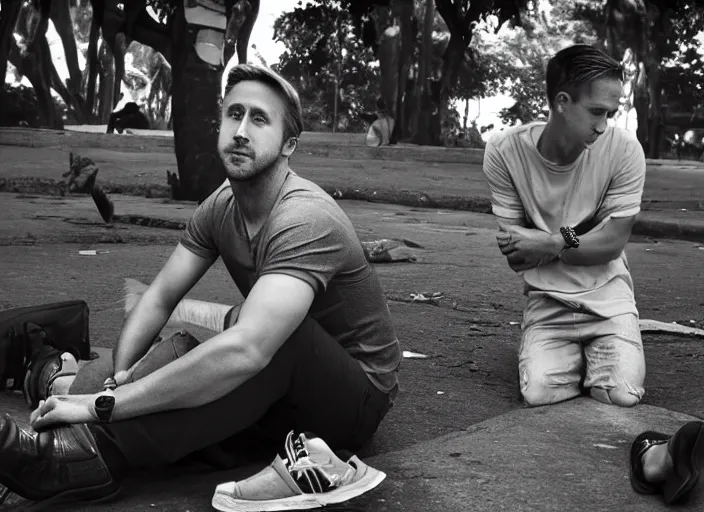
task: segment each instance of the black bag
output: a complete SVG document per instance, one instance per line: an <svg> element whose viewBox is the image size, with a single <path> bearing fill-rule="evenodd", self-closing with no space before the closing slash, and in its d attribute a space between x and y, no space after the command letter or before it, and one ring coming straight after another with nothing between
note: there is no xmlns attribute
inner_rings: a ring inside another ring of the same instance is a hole
<svg viewBox="0 0 704 512"><path fill-rule="evenodd" d="M35 355L41 347L36 345L47 344L61 352L71 352L76 359L90 359L89 325L89 309L87 303L82 300L69 301L18 308L0 311L0 390L8 389L21 390L26 372L32 361L33 351Z"/></svg>

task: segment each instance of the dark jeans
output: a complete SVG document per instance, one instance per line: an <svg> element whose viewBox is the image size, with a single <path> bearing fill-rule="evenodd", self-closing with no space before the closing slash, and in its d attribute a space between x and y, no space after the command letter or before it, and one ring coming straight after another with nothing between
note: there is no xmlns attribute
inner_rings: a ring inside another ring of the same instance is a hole
<svg viewBox="0 0 704 512"><path fill-rule="evenodd" d="M307 317L274 356L267 367L226 396L200 407L162 412L107 424L91 425L101 445L108 439L122 456L127 467L152 467L173 463L204 449L228 440L256 438L267 440L280 448L290 430L311 432L321 437L334 449L358 450L371 438L393 403L397 387L389 395L379 391L371 382L358 362L314 320ZM135 378L165 365L193 347L193 338L186 334L178 334L159 342L140 363ZM104 378L112 374L112 362L102 358L90 362L81 368L71 389L72 394L100 392Z"/></svg>

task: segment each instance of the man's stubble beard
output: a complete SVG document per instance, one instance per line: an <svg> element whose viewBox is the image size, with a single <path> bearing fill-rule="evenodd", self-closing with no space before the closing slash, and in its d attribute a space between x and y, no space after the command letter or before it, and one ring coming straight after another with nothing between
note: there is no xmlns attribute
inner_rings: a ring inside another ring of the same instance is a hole
<svg viewBox="0 0 704 512"><path fill-rule="evenodd" d="M257 165L248 172L246 176L242 176L242 173L238 172L235 173L227 172L227 176L230 181L240 183L253 183L267 180L271 175L277 166L279 156L278 154L273 157L263 162L256 162L256 160L251 160L251 163ZM228 163L225 163L226 172L228 168Z"/></svg>

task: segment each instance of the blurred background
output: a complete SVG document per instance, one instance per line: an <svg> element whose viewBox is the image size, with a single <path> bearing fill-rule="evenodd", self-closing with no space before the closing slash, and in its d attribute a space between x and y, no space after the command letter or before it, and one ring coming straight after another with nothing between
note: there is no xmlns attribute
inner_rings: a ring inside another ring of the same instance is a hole
<svg viewBox="0 0 704 512"><path fill-rule="evenodd" d="M649 158L701 159L704 153L703 41L704 0L306 0L127 0L0 0L0 66L6 70L1 99L0 125L123 133L142 129L175 137L179 168L186 164L185 150L178 152L183 140L205 149L218 127L220 78L229 58L272 67L295 85L303 101L306 131L364 134L379 116L388 116L396 122L389 143L481 148L489 135L508 126L547 118L543 75L549 57L565 46L581 42L599 46L623 63L627 72L621 107L612 123L636 132Z"/></svg>

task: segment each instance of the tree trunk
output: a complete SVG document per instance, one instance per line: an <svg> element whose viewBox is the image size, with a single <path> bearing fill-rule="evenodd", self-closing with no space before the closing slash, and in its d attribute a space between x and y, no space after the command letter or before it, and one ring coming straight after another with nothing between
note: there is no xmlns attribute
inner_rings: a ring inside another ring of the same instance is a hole
<svg viewBox="0 0 704 512"><path fill-rule="evenodd" d="M467 131L468 122L469 106L470 101L467 97L467 99L465 99L465 110L463 118L463 131L466 137Z"/></svg>
<svg viewBox="0 0 704 512"><path fill-rule="evenodd" d="M22 0L13 0L11 1L6 1L2 3L2 11L0 11L0 70L2 70L3 81L2 82L3 87L0 87L0 104L4 104L1 97L4 93L4 86L7 69L8 60L11 49L15 43L13 36L17 21L22 8Z"/></svg>
<svg viewBox="0 0 704 512"><path fill-rule="evenodd" d="M21 34L28 44L26 51L21 51L12 39L9 59L18 70L20 74L26 77L32 85L37 99L38 106L42 120L42 125L51 129L63 129L63 122L57 114L50 87L51 79L50 69L53 65L45 33L48 25L48 19L39 18L37 13L32 11L33 7L28 7L24 12L20 12L19 23L21 27Z"/></svg>
<svg viewBox="0 0 704 512"><path fill-rule="evenodd" d="M662 55L667 52L668 36L672 34L672 27L670 18L655 5L649 3L647 11L647 17L643 24L649 28L648 33L644 33L643 37L645 66L647 73L647 83L650 102L649 107L648 133L649 157L657 160L660 156L661 142L664 126L663 122L662 83Z"/></svg>
<svg viewBox="0 0 704 512"><path fill-rule="evenodd" d="M380 89L381 96L387 108L393 117L396 118L394 110L397 103L398 88L397 85L398 81L400 50L399 46L400 30L394 24L394 19L390 7L384 6L376 5L374 9L374 15L378 39L378 43L377 58L379 59L380 77L381 80Z"/></svg>
<svg viewBox="0 0 704 512"><path fill-rule="evenodd" d="M86 91L86 101L84 111L86 118L90 120L94 119L96 108L95 93L96 95L96 82L100 64L98 56L98 46L100 34L100 27L99 22L96 18L96 13L94 12L89 39L89 43L87 57L86 69L88 76Z"/></svg>
<svg viewBox="0 0 704 512"><path fill-rule="evenodd" d="M648 91L646 69L642 62L638 64L639 68L637 76L634 85L634 99L633 103L636 111L638 124L636 132L637 137L647 155L649 151L648 130L649 105L650 101Z"/></svg>
<svg viewBox="0 0 704 512"><path fill-rule="evenodd" d="M339 73L335 78L334 84L333 113L332 131L334 134L337 130L337 128L339 121L339 114L338 110L339 106L339 93L338 93L340 85L339 78Z"/></svg>
<svg viewBox="0 0 704 512"><path fill-rule="evenodd" d="M396 144L398 140L403 139L407 136L409 127L403 106L406 99L405 95L414 47L414 36L412 28L412 23L414 12L414 4L413 0L392 0L392 8L400 29L398 57L398 66L396 102L394 109L394 116L396 120L390 139L390 144Z"/></svg>
<svg viewBox="0 0 704 512"><path fill-rule="evenodd" d="M656 63L650 63L648 66L648 84L650 104L648 126L648 140L649 152L648 157L652 159L656 159L660 158L661 141L663 130L663 115L662 94L661 73L660 66Z"/></svg>
<svg viewBox="0 0 704 512"><path fill-rule="evenodd" d="M62 99L66 105L67 111L67 115L71 113L75 114L73 117L77 120L82 119L82 117L79 103L76 99L70 92L62 81L51 59L47 59L45 65L47 68L47 73L50 78L50 87L56 91ZM52 55L46 37L37 43L42 45L42 55Z"/></svg>
<svg viewBox="0 0 704 512"><path fill-rule="evenodd" d="M99 54L100 70L101 68L100 78L98 116L100 124L108 124L110 116L114 107L114 95L115 81L114 60L112 52L109 45L108 46L103 39Z"/></svg>
<svg viewBox="0 0 704 512"><path fill-rule="evenodd" d="M341 83L340 79L341 75L341 70L343 35L341 29L341 21L339 16L336 22L336 65L334 87L333 120L332 131L333 133L337 131L339 120L339 113L340 87Z"/></svg>
<svg viewBox="0 0 704 512"><path fill-rule="evenodd" d="M94 98L95 108L95 112L93 118L97 124L102 124L102 119L101 114L103 110L103 99L105 95L106 78L104 77L104 73L102 69L97 71L96 87L97 89Z"/></svg>
<svg viewBox="0 0 704 512"><path fill-rule="evenodd" d="M213 192L226 179L226 173L217 150L218 131L221 112L218 99L220 95L220 82L222 69L211 66L199 59L195 49L195 29L188 28L181 2L172 16L172 113L175 150L177 159L180 184L187 199L201 201Z"/></svg>
<svg viewBox="0 0 704 512"><path fill-rule="evenodd" d="M469 41L465 41L460 35L451 34L450 39L443 55L443 59L440 89L438 102L439 114L439 121L442 126L447 118L447 114L451 92L457 82L460 67L464 58L464 54L465 50L469 44Z"/></svg>
<svg viewBox="0 0 704 512"><path fill-rule="evenodd" d="M53 1L51 7L51 19L58 34L61 40L65 56L66 63L69 73L69 77L66 82L66 88L64 92L57 90L67 104L73 108L77 122L82 125L85 116L83 95L81 90L82 80L82 75L79 64L78 57L78 53L68 1Z"/></svg>
<svg viewBox="0 0 704 512"><path fill-rule="evenodd" d="M430 60L432 52L432 36L434 20L434 0L426 0L423 28L423 34L422 43L420 51L419 70L416 82L416 96L415 100L417 107L413 113L412 126L412 140L415 144L426 145L432 144L432 138L430 134L429 125L425 120L430 119L432 112L420 107L430 105L427 96L429 93L429 88L428 79ZM425 122L420 122L421 117Z"/></svg>
<svg viewBox="0 0 704 512"><path fill-rule="evenodd" d="M9 59L18 70L20 74L29 80L34 90L41 119L42 125L47 128L60 130L63 129L63 123L57 114L50 87L50 78L46 73L46 69L41 65L40 58L36 50L26 55L20 55L19 48L15 47L11 51Z"/></svg>
<svg viewBox="0 0 704 512"><path fill-rule="evenodd" d="M125 77L125 57L128 48L131 42L126 34L120 32L115 37L112 44L108 43L108 47L114 64L114 70L111 105L111 112L119 102L122 84Z"/></svg>

